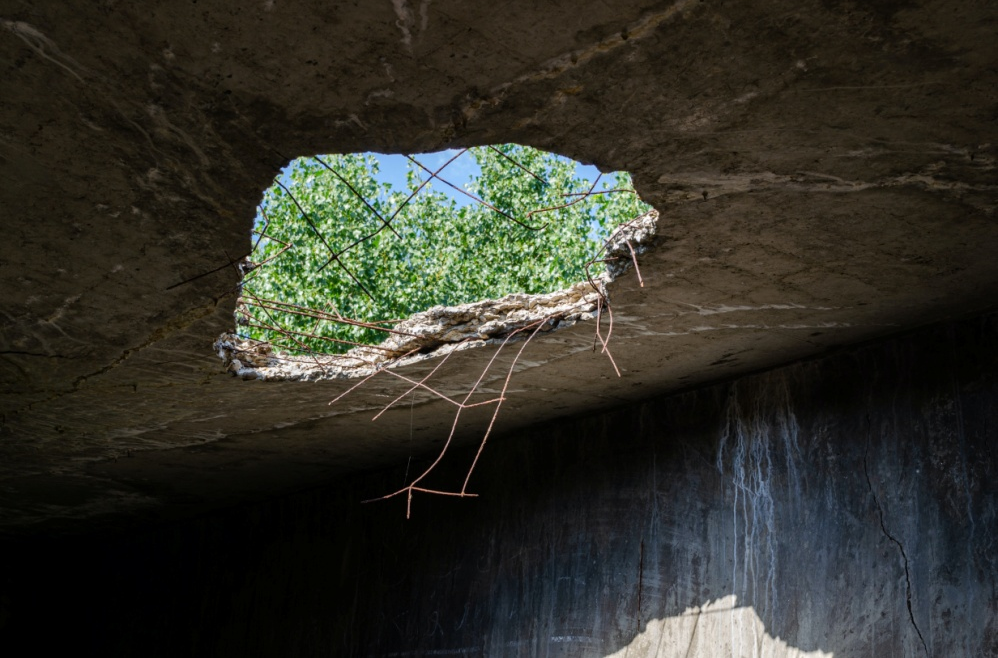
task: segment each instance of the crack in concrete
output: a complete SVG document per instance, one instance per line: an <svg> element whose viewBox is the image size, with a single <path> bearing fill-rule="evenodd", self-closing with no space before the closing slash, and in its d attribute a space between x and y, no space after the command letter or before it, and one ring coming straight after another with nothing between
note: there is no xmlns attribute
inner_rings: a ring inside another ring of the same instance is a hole
<svg viewBox="0 0 998 658"><path fill-rule="evenodd" d="M0 356L5 356L9 355L22 356L41 357L52 358L71 359L76 357L59 354L49 354L24 351L10 350L3 351L0 351Z"/></svg>
<svg viewBox="0 0 998 658"><path fill-rule="evenodd" d="M887 530L884 517L884 511L874 490L869 473L868 458L871 442L871 438L869 430L869 419L867 419L868 426L866 452L864 452L863 467L868 486L878 511L880 526L883 534L898 547L902 557L905 572L906 586L906 604L910 621L922 645L926 656L930 655L924 638L914 618L912 603L912 589L908 557L901 542Z"/></svg>
<svg viewBox="0 0 998 658"><path fill-rule="evenodd" d="M658 183L664 186L664 200L668 203L698 202L732 194L757 192L778 189L805 192L820 192L836 194L860 192L873 189L912 188L956 196L963 201L988 213L993 212L994 206L979 203L965 196L973 193L990 194L998 190L998 185L974 185L934 175L937 171L927 167L924 171L883 178L873 181L849 180L818 172L800 171L792 175L783 175L768 171L733 174L721 174L694 172L687 172L680 174L666 174L659 177Z"/></svg>
<svg viewBox="0 0 998 658"><path fill-rule="evenodd" d="M38 404L46 404L76 392L90 379L101 376L117 367L132 355L170 336L178 331L184 330L196 322L211 314L216 309L216 302L205 306L195 308L182 313L164 326L156 330L144 341L139 345L124 350L121 354L108 364L93 372L81 375L74 379L69 388L56 392L51 396L43 400L34 401L23 407L14 411L15 415L30 410Z"/></svg>
<svg viewBox="0 0 998 658"><path fill-rule="evenodd" d="M578 68L597 56L613 51L628 44L629 40L643 38L654 34L660 25L677 16L682 15L697 4L694 0L680 0L664 10L644 16L629 24L625 28L598 41L577 49L554 56L544 62L536 69L494 87L490 90L487 97L473 99L464 106L461 111L466 121L476 119L483 107L494 107L502 103L509 92L514 87L556 78L571 70Z"/></svg>
<svg viewBox="0 0 998 658"><path fill-rule="evenodd" d="M120 356L98 370L88 374L81 375L74 380L71 390L65 393L75 392L89 379L100 376L113 369L129 358L133 354L146 348L168 337L178 331L185 329L199 320L211 314L215 309L215 303L188 310L175 318L164 326L154 332L141 344L123 351Z"/></svg>
<svg viewBox="0 0 998 658"><path fill-rule="evenodd" d="M86 84L82 76L89 76L90 72L76 60L62 52L55 43L35 27L25 22L4 19L0 21L0 26L20 39L37 54L44 59L54 64L70 74L81 83Z"/></svg>

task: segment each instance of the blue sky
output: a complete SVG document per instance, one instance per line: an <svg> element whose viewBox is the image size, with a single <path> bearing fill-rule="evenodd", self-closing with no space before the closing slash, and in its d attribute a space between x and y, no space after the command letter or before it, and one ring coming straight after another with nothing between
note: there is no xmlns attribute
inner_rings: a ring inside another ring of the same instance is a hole
<svg viewBox="0 0 998 658"><path fill-rule="evenodd" d="M397 189L405 189L408 161L404 155L391 155L372 153L378 158L380 170L376 177L380 182L389 182ZM447 167L440 175L450 182L464 188L472 177L480 173L480 169L470 153L465 153ZM428 168L434 171L460 151L452 149L433 153L413 154L414 158ZM434 188L454 198L460 207L473 202L470 198L455 191L448 186L435 181ZM595 166L576 164L576 176L593 181L600 173Z"/></svg>
<svg viewBox="0 0 998 658"><path fill-rule="evenodd" d="M375 178L381 182L389 182L395 189L406 190L406 176L408 161L405 155L372 153L379 160L379 171ZM453 184L466 189L472 177L480 173L480 169L471 153L464 153L439 174ZM435 171L460 151L456 149L429 153L413 154L414 158L428 168ZM460 208L474 202L469 197L459 193L441 182L434 181L433 188L454 199ZM576 163L576 176L593 182L600 173L595 166ZM276 178L286 185L293 188L290 176L291 167L293 163L289 163ZM613 179L604 177L601 182L608 183ZM258 224L262 222L262 218L258 215L256 220Z"/></svg>

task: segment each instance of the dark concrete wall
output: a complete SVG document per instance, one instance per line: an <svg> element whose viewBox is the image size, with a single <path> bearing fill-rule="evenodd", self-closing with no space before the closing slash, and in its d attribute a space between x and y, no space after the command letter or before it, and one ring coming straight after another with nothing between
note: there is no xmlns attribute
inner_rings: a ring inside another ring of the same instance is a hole
<svg viewBox="0 0 998 658"><path fill-rule="evenodd" d="M327 488L128 536L49 538L7 545L0 626L6 655L36 655L48 643L70 644L81 655L361 656L456 655L605 656L630 646L630 655L798 655L816 651L837 656L998 656L998 436L998 316L942 326L722 385L546 426L490 444L472 484L480 499L415 498L412 519L405 521L403 500L360 506L358 501L404 484L404 469L367 475ZM440 484L458 482L472 454L463 453L440 476Z"/></svg>

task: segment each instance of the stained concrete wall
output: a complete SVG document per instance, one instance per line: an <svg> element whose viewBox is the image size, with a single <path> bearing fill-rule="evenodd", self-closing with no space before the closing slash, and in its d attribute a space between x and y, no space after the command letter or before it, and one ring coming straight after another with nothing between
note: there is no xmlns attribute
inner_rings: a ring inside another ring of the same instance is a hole
<svg viewBox="0 0 998 658"><path fill-rule="evenodd" d="M412 520L404 519L404 500L360 506L359 500L387 492L405 482L405 469L367 474L328 488L156 529L139 536L70 537L8 546L0 620L6 655L37 655L47 644L70 642L76 655L363 656L760 656L998 656L998 428L998 315L923 330L918 333L704 389L542 427L491 444L473 483L478 499L415 498ZM470 452L440 476L441 484L462 477Z"/></svg>

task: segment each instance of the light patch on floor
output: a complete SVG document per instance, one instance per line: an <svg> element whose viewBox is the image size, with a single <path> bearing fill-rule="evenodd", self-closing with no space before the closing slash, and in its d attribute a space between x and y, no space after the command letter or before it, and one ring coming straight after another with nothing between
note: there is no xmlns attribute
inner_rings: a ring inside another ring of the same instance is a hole
<svg viewBox="0 0 998 658"><path fill-rule="evenodd" d="M667 618L649 620L645 629L626 646L605 658L664 658L668 657L707 658L718 656L730 656L737 658L830 658L835 654L818 650L808 652L789 645L786 641L770 635L752 606L737 606L737 597L733 594L697 607L687 608L682 614Z"/></svg>

